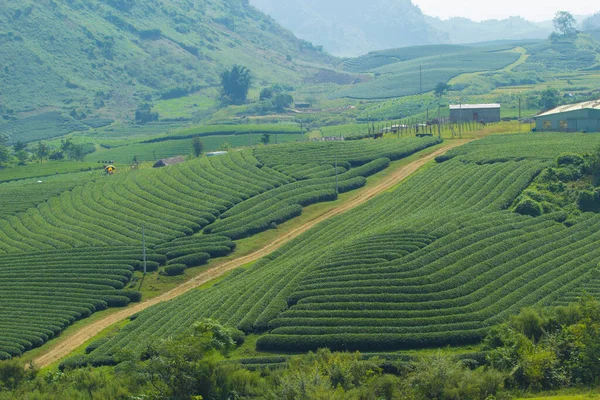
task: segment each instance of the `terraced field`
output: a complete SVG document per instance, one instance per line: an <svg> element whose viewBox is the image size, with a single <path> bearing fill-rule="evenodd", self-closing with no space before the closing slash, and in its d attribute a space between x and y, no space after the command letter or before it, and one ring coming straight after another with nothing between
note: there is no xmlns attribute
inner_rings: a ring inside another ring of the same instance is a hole
<svg viewBox="0 0 600 400"><path fill-rule="evenodd" d="M593 135L526 134L489 138L464 146L451 157L413 177L396 189L378 197L353 210L325 222L245 270L241 270L209 289L192 291L172 301L155 306L141 313L115 336L90 353L90 359L111 357L124 347L140 352L150 340L183 332L199 319L212 318L245 331L266 333L256 342L259 349L279 352L317 349L378 351L477 342L489 327L525 306L560 303L566 296L575 296L587 287L596 287L595 278L600 255L598 248L600 216L588 212L565 222L566 214L560 212L535 218L514 214L507 209L538 173L563 152L596 148L600 143L600 137ZM497 155L508 154L519 148L517 158L503 159Z"/></svg>
<svg viewBox="0 0 600 400"><path fill-rule="evenodd" d="M92 171L90 172L85 172L39 178L21 180L4 183L0 183L0 217L4 217L25 211L29 208L34 207L52 197L94 180L100 176L100 171Z"/></svg>
<svg viewBox="0 0 600 400"><path fill-rule="evenodd" d="M520 54L504 46L477 47L437 45L439 46L420 46L401 49L373 52L359 58L348 60L345 64L346 69L357 72L366 72L374 74L374 79L357 84L350 88L341 90L333 95L338 98L343 97L359 99L380 99L406 96L420 93L422 83L423 92L432 91L438 82L448 82L454 77L466 73L499 70L519 60Z"/></svg>
<svg viewBox="0 0 600 400"><path fill-rule="evenodd" d="M335 199L339 193L360 187L366 183L366 177L386 167L391 160L379 155L382 145L375 141L364 141L362 147L340 141L331 149L348 168L338 167L337 174L333 162L309 163L303 155L304 143L286 145L293 155L286 160L295 166L295 175L278 172L286 167L278 164L271 167L260 157L267 157L268 152L254 155L251 151L235 152L225 156L201 159L158 170L149 169L103 177L52 197L33 208L11 214L0 220L0 270L2 294L0 298L0 321L4 324L0 335L0 359L17 355L48 340L75 320L110 306L122 306L141 297L138 291L123 291L134 269L141 269L141 228L145 227L146 241L150 248L148 266L151 272L166 264L165 270L171 271L204 264L211 258L226 255L235 248L234 240L268 229L301 213L304 205ZM439 142L435 139L414 139L386 140L387 154L398 159ZM355 167L350 167L350 160L361 160ZM51 303L53 312L45 313Z"/></svg>

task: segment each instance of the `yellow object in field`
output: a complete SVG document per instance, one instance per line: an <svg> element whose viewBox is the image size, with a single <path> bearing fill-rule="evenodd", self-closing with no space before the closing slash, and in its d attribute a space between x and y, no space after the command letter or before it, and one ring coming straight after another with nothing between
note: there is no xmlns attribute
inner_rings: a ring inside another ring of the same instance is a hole
<svg viewBox="0 0 600 400"><path fill-rule="evenodd" d="M105 170L108 175L112 175L116 171L116 167L113 166L113 165L109 165L105 167Z"/></svg>

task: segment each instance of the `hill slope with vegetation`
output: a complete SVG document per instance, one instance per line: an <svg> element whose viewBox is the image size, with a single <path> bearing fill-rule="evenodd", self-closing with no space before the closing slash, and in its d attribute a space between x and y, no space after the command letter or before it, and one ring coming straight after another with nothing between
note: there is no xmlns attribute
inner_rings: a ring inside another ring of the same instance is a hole
<svg viewBox="0 0 600 400"><path fill-rule="evenodd" d="M582 153L600 144L596 136L550 134L532 135L495 136L461 148L438 160L439 164L413 177L393 191L384 194L356 209L321 224L257 263L209 289L190 292L175 300L149 309L91 354L91 360L114 356L125 344L139 352L155 338L186 331L196 319L212 318L248 333L266 333L257 342L258 349L272 351L305 351L322 347L339 350L380 351L473 343L480 340L490 328L526 306L562 303L564 296L573 298L598 287L596 270L600 256L595 244L598 239L599 214L582 209L574 212L553 207L535 217L523 215L520 196L543 170L553 166L563 150ZM267 166L280 161L275 153L263 159Z"/></svg>
<svg viewBox="0 0 600 400"><path fill-rule="evenodd" d="M215 90L220 82L219 73L237 63L249 68L256 82L289 84L300 83L309 69L294 62L319 64L331 62L331 58L305 41L300 40L244 1L206 0L196 1L104 0L57 2L59 1L5 1L0 11L0 80L3 89L0 95L0 131L6 136L24 131L23 124L30 130L51 130L28 141L109 124L114 119L133 120L135 111L142 103L156 99L172 99L205 89Z"/></svg>

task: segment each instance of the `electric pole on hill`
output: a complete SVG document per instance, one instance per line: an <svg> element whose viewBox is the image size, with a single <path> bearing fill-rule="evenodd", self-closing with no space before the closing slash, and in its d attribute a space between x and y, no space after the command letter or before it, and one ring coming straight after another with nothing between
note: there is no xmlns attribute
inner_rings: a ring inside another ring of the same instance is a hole
<svg viewBox="0 0 600 400"><path fill-rule="evenodd" d="M145 277L147 270L146 252L145 237L145 226L142 226L142 236L143 256L143 273Z"/></svg>
<svg viewBox="0 0 600 400"><path fill-rule="evenodd" d="M519 129L519 133L521 133L521 96L519 92L518 105L518 113Z"/></svg>
<svg viewBox="0 0 600 400"><path fill-rule="evenodd" d="M337 162L337 153L335 156L335 164L336 182L336 194L339 195L338 175Z"/></svg>
<svg viewBox="0 0 600 400"><path fill-rule="evenodd" d="M422 87L422 65L420 65L419 68L419 72L420 78L419 83L420 81L420 88L419 93L421 96L423 92Z"/></svg>
<svg viewBox="0 0 600 400"><path fill-rule="evenodd" d="M442 105L438 104L438 138L441 139L441 106Z"/></svg>

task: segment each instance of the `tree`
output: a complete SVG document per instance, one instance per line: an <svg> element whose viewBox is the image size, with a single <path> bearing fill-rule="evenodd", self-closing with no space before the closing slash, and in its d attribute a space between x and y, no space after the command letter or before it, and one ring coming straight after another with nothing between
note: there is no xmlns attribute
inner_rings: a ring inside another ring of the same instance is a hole
<svg viewBox="0 0 600 400"><path fill-rule="evenodd" d="M294 100L292 96L286 93L281 93L277 95L276 95L274 99L272 101L273 105L277 111L282 111L285 110L283 109L292 105Z"/></svg>
<svg viewBox="0 0 600 400"><path fill-rule="evenodd" d="M261 101L268 100L272 98L273 98L274 92L272 88L263 88L260 93L260 97L259 98Z"/></svg>
<svg viewBox="0 0 600 400"><path fill-rule="evenodd" d="M46 144L41 141L38 142L38 147L36 151L37 158L41 161L39 162L43 162L43 159L48 156L48 149Z"/></svg>
<svg viewBox="0 0 600 400"><path fill-rule="evenodd" d="M83 145L77 145L73 144L69 138L65 141L61 141L61 151L62 155L67 154L69 160L83 161L85 157L85 151ZM62 159L61 155L56 154L56 159Z"/></svg>
<svg viewBox="0 0 600 400"><path fill-rule="evenodd" d="M261 136L261 141L265 146L269 144L270 140L270 134L266 134L266 133Z"/></svg>
<svg viewBox="0 0 600 400"><path fill-rule="evenodd" d="M19 165L25 165L27 160L29 159L29 154L26 150L22 149L24 150L17 151L15 154L19 161Z"/></svg>
<svg viewBox="0 0 600 400"><path fill-rule="evenodd" d="M13 149L14 152L17 153L22 150L25 150L27 146L20 140L14 144Z"/></svg>
<svg viewBox="0 0 600 400"><path fill-rule="evenodd" d="M152 112L152 107L149 103L144 103L138 107L135 113L135 121L139 124L145 124L151 122L157 121L159 118L159 112Z"/></svg>
<svg viewBox="0 0 600 400"><path fill-rule="evenodd" d="M250 72L245 66L234 65L231 70L226 70L222 72L220 76L221 80L221 98L224 103L229 104L242 104L245 102L252 80Z"/></svg>
<svg viewBox="0 0 600 400"><path fill-rule="evenodd" d="M193 153L195 157L199 157L203 152L204 148L204 145L202 141L201 141L199 137L194 137L192 141L192 145Z"/></svg>
<svg viewBox="0 0 600 400"><path fill-rule="evenodd" d="M439 100L451 87L451 86L444 82L439 82L436 86L434 90L435 97L436 96Z"/></svg>
<svg viewBox="0 0 600 400"><path fill-rule="evenodd" d="M585 31L589 31L596 30L600 29L600 12L598 12L593 15L585 20L582 24L583 30Z"/></svg>
<svg viewBox="0 0 600 400"><path fill-rule="evenodd" d="M565 37L570 37L575 36L577 32L575 27L577 22L573 16L573 15L566 11L558 11L555 16L553 20L554 27L557 32Z"/></svg>
<svg viewBox="0 0 600 400"><path fill-rule="evenodd" d="M11 157L10 153L6 147L2 144L0 142L0 165L7 163L10 159Z"/></svg>
<svg viewBox="0 0 600 400"><path fill-rule="evenodd" d="M557 107L560 99L560 95L557 89L549 88L542 92L541 97L541 104L543 108L547 110Z"/></svg>
<svg viewBox="0 0 600 400"><path fill-rule="evenodd" d="M213 398L231 398L228 393L222 393L222 397L219 392L224 391L219 384L221 378L219 362L223 359L222 355L233 349L238 341L243 338L243 333L232 329L228 329L211 320L205 320L195 325L191 333L176 339L168 339L161 342L157 345L149 345L145 355L146 361L140 366L142 374L148 377L150 383L157 391L160 398L179 399L189 399L193 396L200 396L205 399Z"/></svg>

